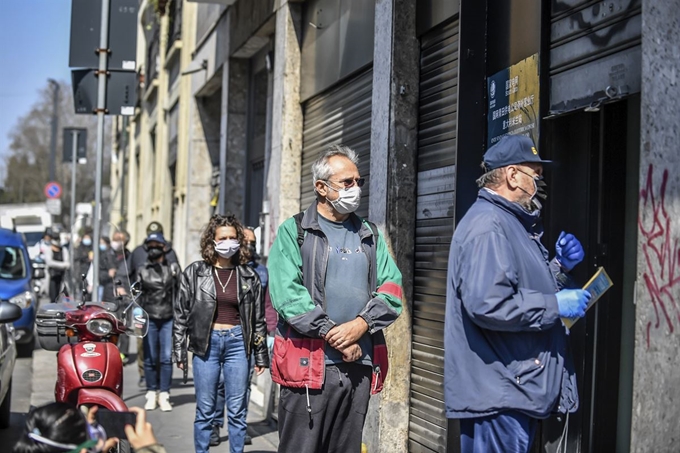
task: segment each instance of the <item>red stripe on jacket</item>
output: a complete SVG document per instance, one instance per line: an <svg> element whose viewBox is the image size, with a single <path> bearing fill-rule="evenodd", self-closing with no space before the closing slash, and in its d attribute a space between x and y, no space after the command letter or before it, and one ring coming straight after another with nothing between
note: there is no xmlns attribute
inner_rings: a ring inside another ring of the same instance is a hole
<svg viewBox="0 0 680 453"><path fill-rule="evenodd" d="M403 294L402 287L396 283L390 282L386 282L378 288L377 293L385 293L393 296L399 299L403 299Z"/></svg>

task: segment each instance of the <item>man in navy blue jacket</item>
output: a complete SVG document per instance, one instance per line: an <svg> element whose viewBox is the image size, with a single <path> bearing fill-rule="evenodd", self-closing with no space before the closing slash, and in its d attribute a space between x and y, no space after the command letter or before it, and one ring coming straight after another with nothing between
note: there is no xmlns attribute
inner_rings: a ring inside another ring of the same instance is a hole
<svg viewBox="0 0 680 453"><path fill-rule="evenodd" d="M541 202L536 197L547 197L542 179L543 163L532 140L523 136L505 136L485 153L483 165L485 174L477 180L480 189L477 200L459 223L452 238L447 279L447 297L445 325L445 396L447 417L460 419L462 452L529 452L539 418L545 418L554 412L574 412L579 405L573 364L567 354L568 332L559 317L583 317L591 294L579 289L564 289L570 280L566 274L584 258L584 251L578 240L571 234L560 234L556 246L556 255L552 262L540 240L543 231L540 221Z"/></svg>

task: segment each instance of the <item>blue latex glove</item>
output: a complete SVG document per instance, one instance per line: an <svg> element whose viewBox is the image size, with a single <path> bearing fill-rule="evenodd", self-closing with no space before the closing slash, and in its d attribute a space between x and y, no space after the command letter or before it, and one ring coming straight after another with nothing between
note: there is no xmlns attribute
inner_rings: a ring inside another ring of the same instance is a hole
<svg viewBox="0 0 680 453"><path fill-rule="evenodd" d="M588 291L580 289L565 289L556 293L560 317L572 318L585 316L586 310L589 302L592 296Z"/></svg>
<svg viewBox="0 0 680 453"><path fill-rule="evenodd" d="M565 268L568 272L579 263L582 261L585 255L583 248L581 244L576 237L571 234L566 234L563 230L560 234L556 243L556 257L564 269Z"/></svg>

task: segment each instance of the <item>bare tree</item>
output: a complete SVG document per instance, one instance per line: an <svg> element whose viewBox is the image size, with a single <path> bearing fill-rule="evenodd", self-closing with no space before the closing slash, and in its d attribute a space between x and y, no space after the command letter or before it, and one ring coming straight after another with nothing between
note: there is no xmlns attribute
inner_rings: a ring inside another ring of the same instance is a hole
<svg viewBox="0 0 680 453"><path fill-rule="evenodd" d="M9 135L10 141L9 150L5 153L4 190L0 192L0 203L40 202L45 200L43 189L49 177L50 128L52 113L52 88L47 82L45 87L41 90L39 99L25 116L18 118L15 126ZM63 188L62 201L62 224L69 225L68 215L70 211L71 165L63 163L63 135L62 131L64 127L88 128L87 164L78 165L76 181L76 203L94 201L96 134L96 116L74 114L73 94L70 85L60 82L60 102L58 113L59 130L57 135L56 178ZM111 137L110 118L105 125L103 186L109 186L109 172Z"/></svg>

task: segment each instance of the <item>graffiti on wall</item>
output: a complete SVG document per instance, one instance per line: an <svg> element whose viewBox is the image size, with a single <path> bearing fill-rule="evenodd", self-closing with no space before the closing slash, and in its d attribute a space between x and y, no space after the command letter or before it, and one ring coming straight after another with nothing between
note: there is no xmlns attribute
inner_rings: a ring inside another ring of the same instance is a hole
<svg viewBox="0 0 680 453"><path fill-rule="evenodd" d="M640 211L638 223L641 236L642 250L645 262L643 277L644 283L654 309L654 319L649 320L646 327L647 348L649 349L652 329L665 331L670 334L680 327L680 246L678 226L678 219L672 219L672 212L669 213L666 195L669 173L667 169L663 170L660 184L655 184L654 173L654 166L650 163L647 174L646 183L640 192Z"/></svg>

